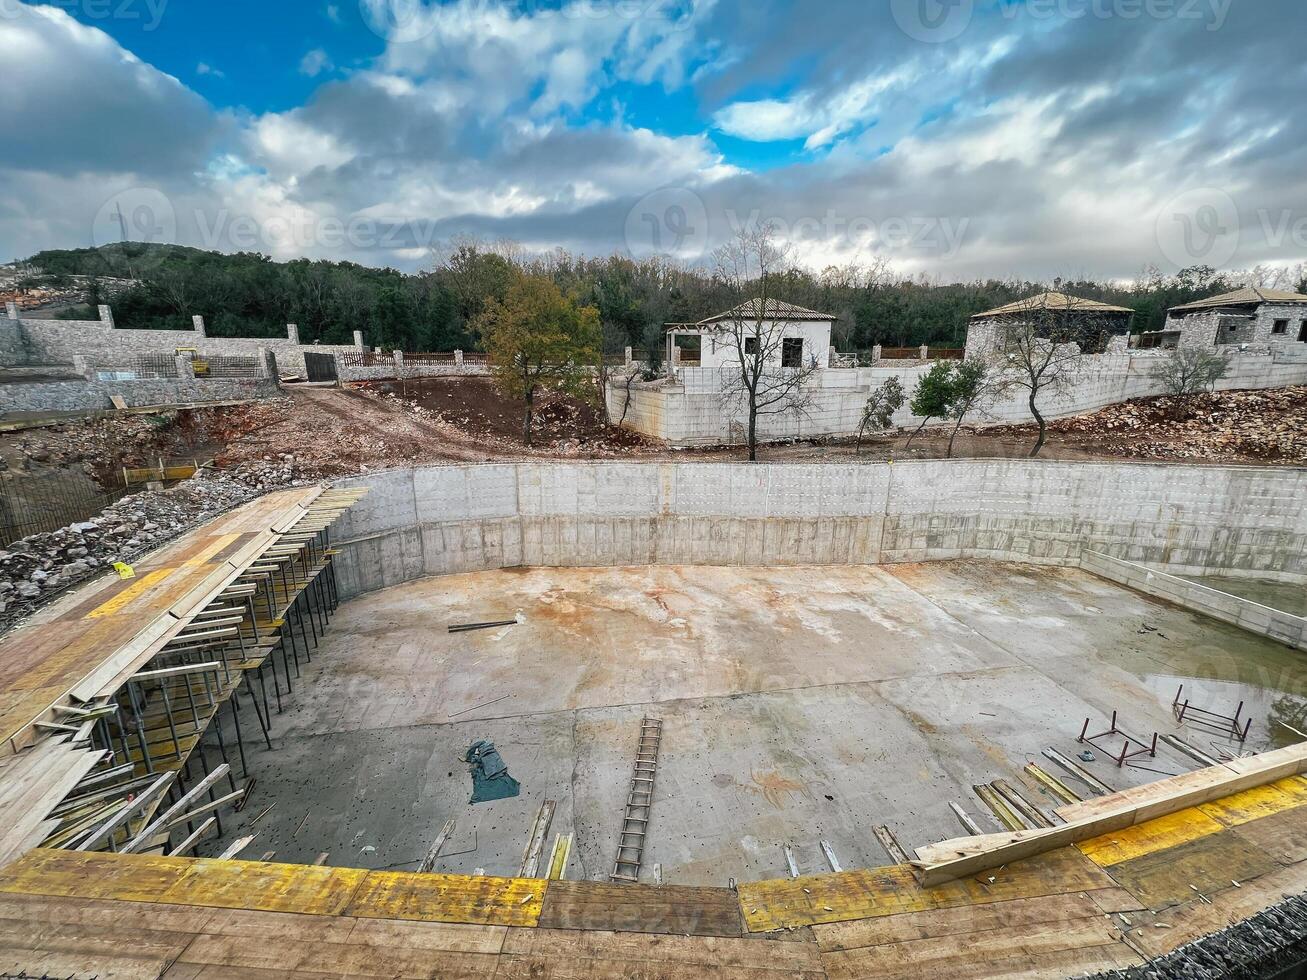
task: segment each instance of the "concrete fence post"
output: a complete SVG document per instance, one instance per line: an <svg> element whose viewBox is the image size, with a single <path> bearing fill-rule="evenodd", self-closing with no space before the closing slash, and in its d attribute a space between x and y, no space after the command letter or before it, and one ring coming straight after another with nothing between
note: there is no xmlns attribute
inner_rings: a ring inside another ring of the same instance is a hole
<svg viewBox="0 0 1307 980"><path fill-rule="evenodd" d="M265 379L270 380L279 385L279 372L274 351L265 347L258 347L257 354L261 377Z"/></svg>
<svg viewBox="0 0 1307 980"><path fill-rule="evenodd" d="M633 363L633 348L629 346L624 348L624 363L626 368L629 369Z"/></svg>
<svg viewBox="0 0 1307 980"><path fill-rule="evenodd" d="M396 349L393 353L393 358L397 377L402 377L404 374L404 354L402 350Z"/></svg>
<svg viewBox="0 0 1307 980"><path fill-rule="evenodd" d="M187 355L176 355L175 360L178 379L194 379L195 375L194 368L194 363L191 357Z"/></svg>
<svg viewBox="0 0 1307 980"><path fill-rule="evenodd" d="M929 360L929 350L928 345L921 345L919 353L921 360Z"/></svg>
<svg viewBox="0 0 1307 980"><path fill-rule="evenodd" d="M206 337L206 329L204 317L200 315L195 315L193 318L193 328L198 337Z"/></svg>
<svg viewBox="0 0 1307 980"><path fill-rule="evenodd" d="M836 348L833 345L828 348L826 367L835 367L838 362L838 353Z"/></svg>
<svg viewBox="0 0 1307 980"><path fill-rule="evenodd" d="M114 329L115 325L111 308L109 305L98 305L98 312L100 321L110 329Z"/></svg>
<svg viewBox="0 0 1307 980"><path fill-rule="evenodd" d="M464 352L460 350L453 351L455 367L462 368L464 364Z"/></svg>
<svg viewBox="0 0 1307 980"><path fill-rule="evenodd" d="M15 320L19 319L19 310L16 302L6 302L6 314L8 319Z"/></svg>
<svg viewBox="0 0 1307 980"><path fill-rule="evenodd" d="M355 348L361 351L366 350L364 343L363 332L358 330L353 332L354 344Z"/></svg>
<svg viewBox="0 0 1307 980"><path fill-rule="evenodd" d="M300 338L297 324L291 323L287 325L287 336L289 341L293 344L300 345Z"/></svg>
<svg viewBox="0 0 1307 980"><path fill-rule="evenodd" d="M873 346L872 351L872 364L879 363L882 358L883 346L878 344Z"/></svg>

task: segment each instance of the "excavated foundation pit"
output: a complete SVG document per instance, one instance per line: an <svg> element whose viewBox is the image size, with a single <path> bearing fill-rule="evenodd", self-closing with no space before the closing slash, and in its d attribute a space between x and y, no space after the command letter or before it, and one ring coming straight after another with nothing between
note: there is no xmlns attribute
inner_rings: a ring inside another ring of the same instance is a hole
<svg viewBox="0 0 1307 980"><path fill-rule="evenodd" d="M1032 760L1064 776L1040 754L1046 746L1074 756L1082 723L1104 730L1114 709L1131 735L1176 732L1206 751L1258 751L1293 742L1307 694L1307 664L1298 651L1128 590L1080 570L975 561L876 566L543 568L487 571L422 579L347 601L273 724L273 751L249 745L250 771L258 780L247 805L202 852L217 853L235 838L258 834L242 857L275 852L275 860L377 869L414 870L447 818L457 821L435 871L516 875L541 801L557 801L551 833L576 834L569 878L604 879L612 868L641 717L661 717L664 729L643 880L707 886L785 876L788 844L802 874L829 870L819 844L827 840L844 868L886 864L872 829L884 823L907 848L965 833L946 804L956 800L988 831L1000 830L971 787L1000 778L1018 785L1041 806L1056 805L1021 773ZM470 780L461 756L476 739L492 738L523 790L517 798L469 806ZM1255 722L1244 747L1174 723L1169 706L1180 685L1203 706L1230 714L1241 700ZM1115 789L1151 782L1198 765L1163 746L1157 757L1123 769L1102 758L1086 767ZM521 612L521 625L467 634L447 634L449 624L508 619Z"/></svg>

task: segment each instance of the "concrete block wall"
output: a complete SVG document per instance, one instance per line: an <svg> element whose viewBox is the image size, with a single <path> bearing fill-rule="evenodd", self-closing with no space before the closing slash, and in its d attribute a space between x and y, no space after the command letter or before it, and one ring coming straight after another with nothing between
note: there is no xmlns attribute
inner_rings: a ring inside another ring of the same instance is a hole
<svg viewBox="0 0 1307 980"><path fill-rule="evenodd" d="M282 371L302 374L305 370L303 351L338 352L357 350L353 345L301 345L288 334L288 338L209 338L202 329L202 318L195 318L196 329L188 331L114 329L111 311L106 306L102 312L106 319L90 321L51 320L30 318L0 318L0 365L49 364L70 364L75 356L120 358L142 353L170 352L183 347L195 348L203 355L255 355L261 349L272 350ZM6 342L7 335L15 339Z"/></svg>
<svg viewBox="0 0 1307 980"><path fill-rule="evenodd" d="M42 383L0 384L0 418L29 413L88 412L114 409L110 395L120 395L132 408L187 403L207 403L275 397L280 391L277 381L268 379L242 379L216 380L185 378L117 381L76 380Z"/></svg>
<svg viewBox="0 0 1307 980"><path fill-rule="evenodd" d="M1165 572L1088 551L1081 559L1081 567L1099 576L1198 613L1212 617L1301 650L1307 650L1307 619L1244 599Z"/></svg>
<svg viewBox="0 0 1307 980"><path fill-rule="evenodd" d="M516 566L598 566L658 564L761 565L892 563L972 557L1077 567L1085 551L1168 567L1181 574L1235 570L1307 577L1307 469L1226 468L1124 463L1095 464L993 459L868 464L533 463L438 466L380 472L341 481L340 486L367 486L371 492L342 518L335 535L342 592L353 595L425 576Z"/></svg>
<svg viewBox="0 0 1307 980"><path fill-rule="evenodd" d="M720 373L708 369L680 368L675 382L636 388L625 426L675 446L728 444L741 441L747 415L742 404L730 404L722 400ZM869 393L895 375L909 394L930 365L819 371L808 392L809 404L805 412L759 417L759 430L763 440L781 440L855 434ZM1041 394L1041 408L1049 419L1092 412L1130 399L1160 394L1163 390L1153 376L1163 352L1135 352L1086 356L1074 382L1063 392ZM1307 383L1307 345L1288 344L1267 353L1234 353L1226 377L1216 386L1221 390L1268 388ZM969 419L974 423L1024 423L1032 420L1023 392L1017 391ZM620 417L625 391L612 386L607 395L612 417ZM894 418L896 426L915 426L918 422L905 406Z"/></svg>

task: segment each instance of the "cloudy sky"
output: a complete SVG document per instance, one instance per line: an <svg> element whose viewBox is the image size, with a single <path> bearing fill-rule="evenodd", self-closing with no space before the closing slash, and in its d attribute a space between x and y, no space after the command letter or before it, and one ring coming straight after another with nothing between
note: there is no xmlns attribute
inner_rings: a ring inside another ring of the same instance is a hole
<svg viewBox="0 0 1307 980"><path fill-rule="evenodd" d="M582 254L665 252L698 262L742 225L771 221L807 266L886 258L902 271L942 276L1134 276L1148 263L1168 271L1199 262L1232 269L1307 259L1307 34L1301 0L232 0L0 0L0 259L130 238L421 269L455 235L513 239L533 250L560 247Z"/></svg>

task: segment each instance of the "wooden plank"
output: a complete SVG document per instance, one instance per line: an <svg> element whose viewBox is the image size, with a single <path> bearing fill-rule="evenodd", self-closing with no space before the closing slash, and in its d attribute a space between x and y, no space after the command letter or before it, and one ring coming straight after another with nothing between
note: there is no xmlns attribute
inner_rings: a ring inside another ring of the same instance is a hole
<svg viewBox="0 0 1307 980"><path fill-rule="evenodd" d="M860 980L873 977L879 980L918 980L923 977L947 977L951 980L994 980L998 978L1061 978L1100 970L1121 969L1143 965L1144 960L1119 941L1119 933L1104 921L1082 920L1057 926L1002 930L970 937L964 943L953 937L825 954L821 955L826 977L832 980Z"/></svg>
<svg viewBox="0 0 1307 980"><path fill-rule="evenodd" d="M261 970L327 974L337 977L424 977L480 979L495 973L498 957L494 954L445 952L423 949L316 942L287 938L271 943L252 943L242 937L202 935L195 938L178 959L179 963L238 969L242 971Z"/></svg>
<svg viewBox="0 0 1307 980"><path fill-rule="evenodd" d="M584 931L542 929L510 929L503 945L504 956L520 956L547 960L558 959L622 961L632 964L647 964L674 967L696 965L715 974L717 969L735 969L797 973L821 970L818 951L812 942L773 942L756 938L698 937L592 930Z"/></svg>
<svg viewBox="0 0 1307 980"><path fill-rule="evenodd" d="M738 898L728 889L681 886L656 887L587 881L551 881L538 919L541 928L575 930L581 929L641 933L728 937L744 935Z"/></svg>
<svg viewBox="0 0 1307 980"><path fill-rule="evenodd" d="M1166 850L1153 853L1114 865L1107 871L1116 882L1140 899L1148 908L1156 910L1188 901L1200 895L1232 887L1232 881L1245 882L1276 870L1281 866L1233 831L1223 831Z"/></svg>
<svg viewBox="0 0 1307 980"><path fill-rule="evenodd" d="M1307 860L1307 812L1295 808L1250 822L1239 825L1234 832L1281 864L1289 865Z"/></svg>
<svg viewBox="0 0 1307 980"><path fill-rule="evenodd" d="M813 926L813 932L821 952L828 952L1032 926L1063 923L1086 918L1104 918L1104 912L1091 898L1094 892L1013 900L978 906L962 906Z"/></svg>
<svg viewBox="0 0 1307 980"><path fill-rule="evenodd" d="M297 865L206 859L176 859L156 858L155 861L174 860L187 867L185 875L158 898L160 902L275 912L297 912L320 915L340 915L368 873L357 869L311 867Z"/></svg>
<svg viewBox="0 0 1307 980"><path fill-rule="evenodd" d="M787 977L799 980L824 980L825 974L819 971L765 971L724 967L707 971L702 965L683 965L646 961L635 963L624 960L577 959L565 957L541 957L513 954L500 958L496 980L702 980L706 972L716 980L756 980L761 977L776 980Z"/></svg>
<svg viewBox="0 0 1307 980"><path fill-rule="evenodd" d="M539 918L547 882L539 879L519 879L391 872L361 872L362 877L357 891L342 911L348 915L367 918L388 918L457 923L523 926L534 926Z"/></svg>
<svg viewBox="0 0 1307 980"><path fill-rule="evenodd" d="M1055 812L1069 823L1060 827L970 839L960 839L918 849L918 869L923 883L936 884L1030 857L1052 849L1084 841L1220 799L1302 773L1307 765L1307 742L1215 767L1183 774L1110 796L1061 807Z"/></svg>

